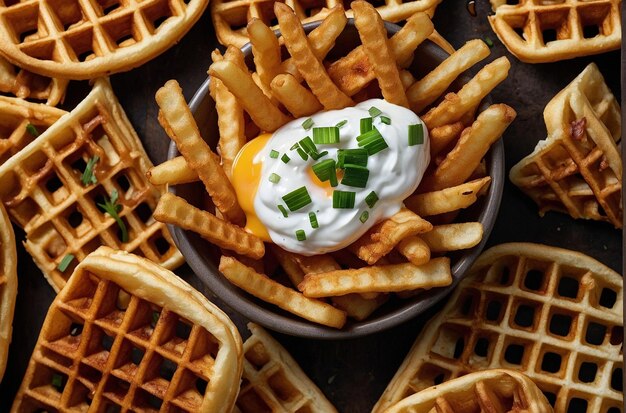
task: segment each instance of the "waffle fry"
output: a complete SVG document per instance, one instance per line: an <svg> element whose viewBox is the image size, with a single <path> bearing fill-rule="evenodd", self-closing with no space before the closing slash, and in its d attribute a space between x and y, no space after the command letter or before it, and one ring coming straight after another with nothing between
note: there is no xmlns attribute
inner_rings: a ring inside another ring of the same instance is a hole
<svg viewBox="0 0 626 413"><path fill-rule="evenodd" d="M587 413L622 409L623 397L620 377L622 373L623 283L621 276L593 259L577 252L537 244L513 243L499 245L483 253L475 263L469 274L459 285L441 313L428 324L376 405L373 412L382 412L400 400L426 388L471 372L494 368L516 369L529 376L545 394L557 413L572 411Z"/></svg>
<svg viewBox="0 0 626 413"><path fill-rule="evenodd" d="M218 246L255 259L263 258L265 251L264 243L257 237L245 231L238 226L222 220L210 213L196 208L189 204L185 200L170 193L165 193L161 197L153 214L154 218L158 221L169 224L173 224L185 229L197 232L204 238Z"/></svg>
<svg viewBox="0 0 626 413"><path fill-rule="evenodd" d="M4 228L0 233L0 341L0 382L4 374L8 357L9 346L11 341L13 318L17 292L17 256L15 239L12 227L8 216L4 207L0 203L0 228Z"/></svg>
<svg viewBox="0 0 626 413"><path fill-rule="evenodd" d="M252 334L244 343L244 362L243 381L236 405L241 413L273 412L294 413L304 411L314 413L337 413L337 411L315 384L310 380L291 356L271 335L258 325L249 322L248 327Z"/></svg>
<svg viewBox="0 0 626 413"><path fill-rule="evenodd" d="M475 411L492 412L501 412L552 413L552 409L545 397L533 382L526 376L513 370L494 369L469 374L434 387L429 388L400 401L385 411L389 413L426 413L434 411L451 413Z"/></svg>
<svg viewBox="0 0 626 413"><path fill-rule="evenodd" d="M147 171L147 177L151 184L156 186L163 185L173 185L194 182L199 180L197 173L189 167L185 159L181 156L179 156L152 167Z"/></svg>
<svg viewBox="0 0 626 413"><path fill-rule="evenodd" d="M450 262L448 258L443 257L433 259L421 266L416 266L410 263L382 266L367 267L359 269L340 270L323 273L307 275L298 287L306 297L316 297L340 296L351 293L394 292L421 289L430 289L434 287L445 286L451 284Z"/></svg>
<svg viewBox="0 0 626 413"><path fill-rule="evenodd" d="M0 56L0 92L11 94L19 98L45 103L50 106L55 106L63 101L69 81L64 79L48 78L41 76L15 66Z"/></svg>
<svg viewBox="0 0 626 413"><path fill-rule="evenodd" d="M413 195L404 201L405 206L420 216L427 217L446 213L469 207L476 201L481 192L486 190L491 180L489 176L467 182L457 186L450 187L437 191Z"/></svg>
<svg viewBox="0 0 626 413"><path fill-rule="evenodd" d="M314 322L336 328L340 328L345 324L346 314L330 305L323 302L309 298L294 290L282 285L262 274L257 273L251 268L244 265L232 257L221 256L219 271L230 281L248 293L275 305L287 311Z"/></svg>
<svg viewBox="0 0 626 413"><path fill-rule="evenodd" d="M544 117L548 131L548 138L538 143L534 151L511 169L510 179L538 204L540 216L551 210L564 212L575 218L582 218L610 222L617 228L622 228L621 188L622 184L622 164L617 144L621 135L621 118L619 105L595 64L590 64L586 69L548 103L544 111Z"/></svg>
<svg viewBox="0 0 626 413"><path fill-rule="evenodd" d="M477 222L466 222L464 223L457 223L434 226L432 230L421 235L422 238L432 252L445 252L471 248L476 245L482 240L483 234L483 227L481 223Z"/></svg>
<svg viewBox="0 0 626 413"><path fill-rule="evenodd" d="M69 79L92 79L131 69L148 61L160 54L179 41L200 17L208 4L208 0L180 1L170 7L157 0L151 0L144 3L114 3L110 4L66 2L48 6L38 1L32 2L26 9L20 3L8 4L0 10L0 19L5 23L0 28L0 52L6 59L22 68L45 76Z"/></svg>
<svg viewBox="0 0 626 413"><path fill-rule="evenodd" d="M145 259L103 246L83 260L51 306L25 376L12 408L12 412L29 411L39 408L54 411L118 408L122 410L171 409L204 412L230 412L235 400L242 371L242 342L236 328L224 313L194 289L172 273Z"/></svg>
<svg viewBox="0 0 626 413"><path fill-rule="evenodd" d="M589 3L583 0L569 0L565 2L536 2L524 1L509 5L501 0L491 0L495 14L488 17L491 27L508 50L520 60L529 63L553 62L583 56L591 55L619 49L621 42L620 0L606 0Z"/></svg>
<svg viewBox="0 0 626 413"><path fill-rule="evenodd" d="M151 187L144 176L151 164L136 134L106 80L99 80L83 102L0 167L0 197L13 221L26 231L25 247L56 291L61 289L75 266L100 245L106 245L142 255L168 268L174 268L183 263L182 256L175 246L167 228L152 218L152 212L161 194L160 189ZM115 203L117 219L107 213L97 204ZM59 270L60 263L69 256L74 257L64 271ZM94 161L96 156L99 160L93 164L89 175L87 164ZM120 223L126 228L127 241Z"/></svg>

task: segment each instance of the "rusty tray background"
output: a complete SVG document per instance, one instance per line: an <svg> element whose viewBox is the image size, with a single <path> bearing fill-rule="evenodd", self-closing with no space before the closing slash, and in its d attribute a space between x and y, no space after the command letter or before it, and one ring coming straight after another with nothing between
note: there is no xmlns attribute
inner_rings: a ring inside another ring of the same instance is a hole
<svg viewBox="0 0 626 413"><path fill-rule="evenodd" d="M503 55L508 56L512 64L508 79L492 93L494 102L504 102L515 108L519 115L504 137L507 170L532 150L538 140L544 139L546 132L542 114L545 104L591 62L596 62L615 95L620 97L620 51L551 64L531 65L522 63L508 53L491 30L486 17L489 12L488 1L482 0L477 3L478 17L471 17L465 8L465 0L445 0L437 9L434 26L457 48L471 38L489 38L495 43L487 62ZM424 324L441 305L421 316L385 332L357 339L337 341L319 341L274 334L342 413L369 412L400 364ZM180 82L188 101L206 77L211 51L218 46L208 11L179 44L149 63L130 72L112 76L113 87L154 163L165 160L169 141L158 124L154 93L168 79L175 78ZM564 214L548 213L544 218L538 217L536 205L506 179L501 208L487 246L513 241L537 242L582 251L621 273L622 265L622 233L608 224L573 220ZM6 373L0 388L0 412L9 411L12 400L19 386L48 308L55 295L21 244L25 234L17 230L19 283L12 341ZM225 309L237 325L245 339L247 335L246 320L231 311L207 291L188 267L184 265L177 273ZM85 82L72 85L64 108L71 109L89 89Z"/></svg>

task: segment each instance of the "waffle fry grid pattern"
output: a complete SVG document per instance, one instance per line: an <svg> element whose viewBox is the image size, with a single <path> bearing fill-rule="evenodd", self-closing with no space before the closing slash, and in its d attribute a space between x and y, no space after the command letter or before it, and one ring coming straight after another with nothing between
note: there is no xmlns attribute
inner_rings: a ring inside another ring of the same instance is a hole
<svg viewBox="0 0 626 413"><path fill-rule="evenodd" d="M69 81L64 79L49 78L38 75L13 65L0 56L0 92L19 97L20 98L45 103L50 106L54 106L63 101Z"/></svg>
<svg viewBox="0 0 626 413"><path fill-rule="evenodd" d="M521 60L530 63L549 62L567 59L619 49L621 42L621 0L597 0L593 1L575 0L520 0L512 4L500 0L491 0L496 14L489 17L492 28L507 48Z"/></svg>
<svg viewBox="0 0 626 413"><path fill-rule="evenodd" d="M495 368L519 370L529 376L543 392L554 407L554 412L621 412L623 401L622 378L622 338L623 334L622 305L622 277L609 270L600 274L574 262L560 262L538 250L551 248L540 245L527 255L528 244L503 244L492 249L489 262L479 260L470 274L456 289L446 308L427 325L402 366L373 411L379 412L400 399L442 382L476 371ZM505 251L518 250L521 256Z"/></svg>
<svg viewBox="0 0 626 413"><path fill-rule="evenodd" d="M139 140L115 99L107 82L100 82L85 101L71 114L6 163L0 169L0 197L13 220L25 230L27 239L25 245L48 280L57 291L62 288L77 263L102 244L143 256L170 269L182 264L182 256L176 247L165 225L154 220L152 216L160 192L148 183L145 174L150 165ZM118 191L122 209L119 214L128 230L128 242L122 242L118 224L112 217L104 213L97 204L105 202L114 191ZM84 187L81 178L87 162L96 155L100 158L94 169L98 183ZM63 273L57 268L67 253L76 257Z"/></svg>

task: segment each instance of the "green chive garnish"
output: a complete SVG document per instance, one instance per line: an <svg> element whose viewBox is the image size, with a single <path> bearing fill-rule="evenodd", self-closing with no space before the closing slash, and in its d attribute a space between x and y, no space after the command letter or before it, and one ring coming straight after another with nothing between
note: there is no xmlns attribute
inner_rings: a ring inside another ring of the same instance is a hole
<svg viewBox="0 0 626 413"><path fill-rule="evenodd" d="M96 155L89 159L87 163L84 171L81 177L81 181L84 186L88 186L91 184L97 184L97 179L94 174L94 170L95 164L99 161L100 157Z"/></svg>
<svg viewBox="0 0 626 413"><path fill-rule="evenodd" d="M354 208L355 203L355 199L356 193L351 191L345 191L335 190L333 193L333 208L338 209L350 209Z"/></svg>
<svg viewBox="0 0 626 413"><path fill-rule="evenodd" d="M420 144L423 144L424 140L424 132L422 124L413 124L408 126L408 146L412 146Z"/></svg>
<svg viewBox="0 0 626 413"><path fill-rule="evenodd" d="M389 117L385 116L380 116L380 121L385 124L390 125L391 125L391 119Z"/></svg>
<svg viewBox="0 0 626 413"><path fill-rule="evenodd" d="M342 127L346 124L347 124L348 121L346 120L342 120L344 121L341 121L335 125L337 128L341 128Z"/></svg>
<svg viewBox="0 0 626 413"><path fill-rule="evenodd" d="M296 211L312 202L306 187L303 186L289 193L282 197L283 200L286 204L290 211Z"/></svg>
<svg viewBox="0 0 626 413"><path fill-rule="evenodd" d="M63 378L64 377L59 374L55 373L53 373L51 381L52 386L59 392L62 392L64 387L63 380L64 382Z"/></svg>
<svg viewBox="0 0 626 413"><path fill-rule="evenodd" d="M288 212L284 206L282 205L277 205L278 208L284 217L288 217Z"/></svg>
<svg viewBox="0 0 626 413"><path fill-rule="evenodd" d="M306 234L304 230L300 229L295 231L295 234L298 241L302 241L306 240Z"/></svg>
<svg viewBox="0 0 626 413"><path fill-rule="evenodd" d="M29 123L28 125L27 123L26 130L27 132L34 137L38 137L40 134L37 128L33 124Z"/></svg>
<svg viewBox="0 0 626 413"><path fill-rule="evenodd" d="M279 155L279 152L275 150L272 149L270 152L269 156L273 159L277 159Z"/></svg>
<svg viewBox="0 0 626 413"><path fill-rule="evenodd" d="M313 139L314 143L319 144L331 144L338 143L340 140L339 128L335 126L330 127L317 127L312 129L313 133Z"/></svg>
<svg viewBox="0 0 626 413"><path fill-rule="evenodd" d="M269 179L269 181L275 184L279 182L281 178L278 174L274 173L271 173Z"/></svg>
<svg viewBox="0 0 626 413"><path fill-rule="evenodd" d="M298 147L296 150L298 154L304 161L308 160L308 156L307 154L302 148Z"/></svg>
<svg viewBox="0 0 626 413"><path fill-rule="evenodd" d="M317 163L311 166L313 171L320 181L329 181L332 187L338 186L338 183L336 173L336 163L334 159L327 159Z"/></svg>
<svg viewBox="0 0 626 413"><path fill-rule="evenodd" d="M315 212L309 212L309 218L311 226L313 229L317 229L319 226Z"/></svg>
<svg viewBox="0 0 626 413"><path fill-rule="evenodd" d="M345 173L343 178L341 182L344 185L352 187L365 188L369 177L369 170L365 167L358 165L349 164L345 164Z"/></svg>
<svg viewBox="0 0 626 413"><path fill-rule="evenodd" d="M318 153L317 148L315 144L311 138L308 136L299 141L300 147L310 156L315 160L317 160L324 156L328 154L328 151L323 151L322 153Z"/></svg>
<svg viewBox="0 0 626 413"><path fill-rule="evenodd" d="M289 163L290 159L290 158L287 154L283 154L281 158L282 162L286 164Z"/></svg>
<svg viewBox="0 0 626 413"><path fill-rule="evenodd" d="M117 204L118 196L117 190L113 190L110 195L110 199L105 199L105 204L97 204L103 211L109 215L115 220L119 227L121 231L121 242L128 242L128 232L124 222L120 217L119 213L122 209L122 205Z"/></svg>
<svg viewBox="0 0 626 413"><path fill-rule="evenodd" d="M57 268L60 272L65 272L66 270L75 258L76 257L72 254L68 254L63 257Z"/></svg>
<svg viewBox="0 0 626 413"><path fill-rule="evenodd" d="M160 317L160 313L157 311L153 311L152 316L151 327L154 329Z"/></svg>
<svg viewBox="0 0 626 413"><path fill-rule="evenodd" d="M363 166L367 166L368 160L368 154L366 149L361 148L357 149L340 149L337 153L338 157L337 166L339 168L344 168L344 165L349 164Z"/></svg>
<svg viewBox="0 0 626 413"><path fill-rule="evenodd" d="M362 134L357 137L358 146L365 148L370 156L375 154L389 147L386 142L375 126L371 131Z"/></svg>
<svg viewBox="0 0 626 413"><path fill-rule="evenodd" d="M372 209L379 199L375 191L371 191L365 198L365 201L367 205Z"/></svg>
<svg viewBox="0 0 626 413"><path fill-rule="evenodd" d="M369 212L367 211L363 211L359 218L359 220L363 223L364 223L368 220L369 216Z"/></svg>
<svg viewBox="0 0 626 413"><path fill-rule="evenodd" d="M372 130L373 126L373 118L369 117L370 118L364 118L360 119L360 133L363 134Z"/></svg>
<svg viewBox="0 0 626 413"><path fill-rule="evenodd" d="M483 40L487 45L490 48L494 46L494 44L490 37L485 36Z"/></svg>
<svg viewBox="0 0 626 413"><path fill-rule="evenodd" d="M302 123L302 127L306 130L312 129L310 128L313 127L314 123L315 122L311 119L313 118L308 118Z"/></svg>
<svg viewBox="0 0 626 413"><path fill-rule="evenodd" d="M376 107L372 106L368 111L371 117L373 118L378 116L382 114L382 111Z"/></svg>

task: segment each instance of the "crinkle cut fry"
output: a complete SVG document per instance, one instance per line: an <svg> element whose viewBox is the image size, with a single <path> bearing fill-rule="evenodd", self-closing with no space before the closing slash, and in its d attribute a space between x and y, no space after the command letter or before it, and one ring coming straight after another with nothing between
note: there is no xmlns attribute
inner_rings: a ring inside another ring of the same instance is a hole
<svg viewBox="0 0 626 413"><path fill-rule="evenodd" d="M199 180L197 173L189 167L187 162L183 156L177 156L151 168L147 171L147 176L150 183L156 186L161 185L174 185L195 182Z"/></svg>
<svg viewBox="0 0 626 413"><path fill-rule="evenodd" d="M216 217L212 214L194 207L188 203L184 199L170 193L165 193L160 199L153 214L156 220L169 224L173 224L198 233L204 238L220 247L231 250L254 259L262 258L265 253L265 248L263 243L258 237L245 231L239 227Z"/></svg>
<svg viewBox="0 0 626 413"><path fill-rule="evenodd" d="M404 200L405 206L420 216L425 217L442 214L469 207L476 201L478 196L484 193L488 187L491 181L491 177L487 176L482 178L477 179L455 186L446 188L436 191L413 195Z"/></svg>

